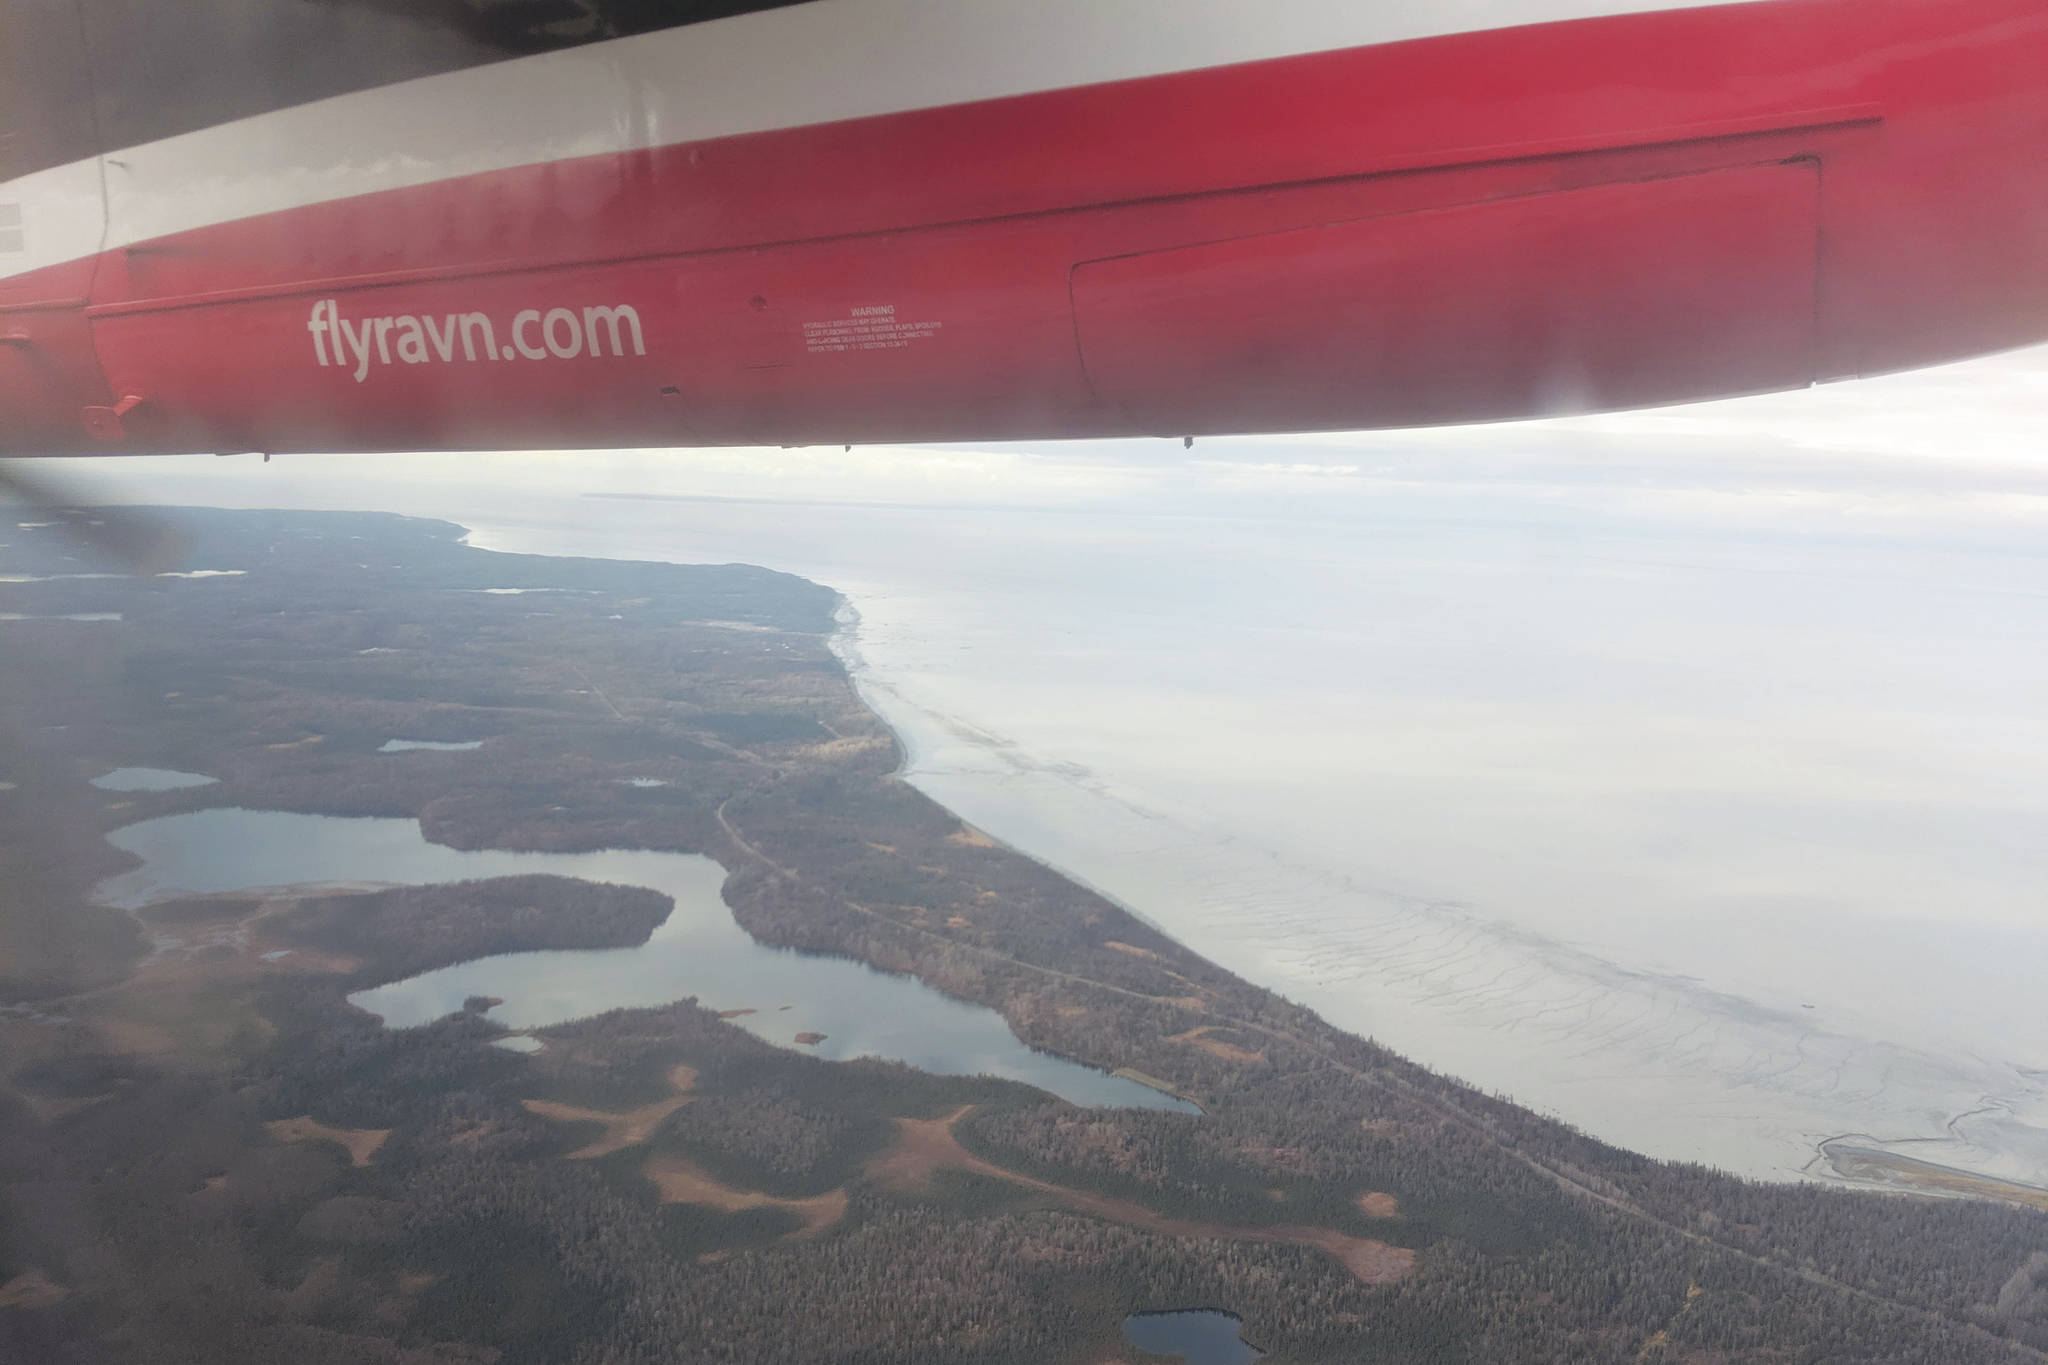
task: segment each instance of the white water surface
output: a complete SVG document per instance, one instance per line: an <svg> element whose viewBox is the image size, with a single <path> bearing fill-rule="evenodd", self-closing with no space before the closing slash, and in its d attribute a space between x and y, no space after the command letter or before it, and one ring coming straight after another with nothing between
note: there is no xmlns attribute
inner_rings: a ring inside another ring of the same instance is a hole
<svg viewBox="0 0 2048 1365"><path fill-rule="evenodd" d="M124 793L137 792L156 792L206 786L216 784L218 779L207 775L144 767L122 767L90 779L90 785L105 790Z"/></svg>
<svg viewBox="0 0 2048 1365"><path fill-rule="evenodd" d="M1836 1135L1983 1172L2048 1183L2048 837L2048 359L2037 353L1868 385L1668 413L1467 432L1085 447L348 459L122 465L94 474L123 497L251 506L383 507L462 521L480 546L528 552L770 565L833 585L858 611L842 643L865 695L905 739L910 779L978 826L1107 892L1202 953L1410 1056L1639 1150L1768 1177L1819 1175L1817 1144Z"/></svg>

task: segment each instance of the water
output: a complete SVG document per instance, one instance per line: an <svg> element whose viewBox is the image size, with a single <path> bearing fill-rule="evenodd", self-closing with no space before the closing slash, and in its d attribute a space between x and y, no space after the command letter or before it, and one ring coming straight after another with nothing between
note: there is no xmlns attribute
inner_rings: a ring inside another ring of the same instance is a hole
<svg viewBox="0 0 2048 1365"><path fill-rule="evenodd" d="M91 780L90 785L106 790L118 792L152 792L181 789L212 785L218 781L215 777L171 770L137 767L123 767Z"/></svg>
<svg viewBox="0 0 2048 1365"><path fill-rule="evenodd" d="M1199 952L1402 1052L1638 1150L1778 1179L1805 1174L1831 1136L2007 1178L2048 1182L2048 923L2038 909L2048 874L2048 458L2048 351L1740 404L1476 431L995 448L669 452L245 462L188 460L80 462L116 500L400 510L472 526L472 544L519 552L772 565L841 589L860 613L844 642L864 695L905 738L910 780L986 831L1111 894Z"/></svg>
<svg viewBox="0 0 2048 1365"><path fill-rule="evenodd" d="M103 572L74 572L50 574L0 574L0 584L20 584L65 581L111 580L130 578L134 575ZM183 571L169 571L158 573L154 577L164 579L189 580L244 576L248 571L239 569L229 570L198 569Z"/></svg>
<svg viewBox="0 0 2048 1365"><path fill-rule="evenodd" d="M1250 1365L1263 1354L1240 1339L1241 1318L1225 1311L1204 1309L1138 1313L1125 1318L1122 1328L1126 1339L1143 1351L1156 1355L1180 1357L1188 1365Z"/></svg>
<svg viewBox="0 0 2048 1365"><path fill-rule="evenodd" d="M974 825L1114 897L1205 956L1404 1053L1635 1149L1769 1178L1813 1174L1820 1143L1848 1131L2001 1178L2048 1182L2048 1126L2016 1119L2048 1099L2048 1014L2037 1007L2048 933L2036 907L2048 864L2038 820L2048 809L2048 560L1990 536L1980 545L1642 535L1535 507L1445 526L1392 491L1337 518L661 503L603 513L604 554L785 566L848 591L859 614L842 645L865 698L904 738L909 779ZM491 528L472 538L509 549L599 552L586 529L558 524Z"/></svg>
<svg viewBox="0 0 2048 1365"><path fill-rule="evenodd" d="M0 622L60 621L93 623L120 622L123 618L121 613L96 612L83 612L63 614L44 614L0 613Z"/></svg>
<svg viewBox="0 0 2048 1365"><path fill-rule="evenodd" d="M616 1008L657 1006L692 995L711 1010L750 1010L733 1021L771 1043L794 1047L797 1033L825 1033L825 1041L804 1049L831 1060L875 1055L943 1074L988 1074L1030 1083L1077 1104L1193 1110L1190 1106L1137 1084L1023 1046L996 1012L947 998L909 977L888 975L846 959L802 955L761 945L739 928L721 897L724 870L706 857L640 850L564 854L452 849L424 841L416 821L217 809L141 822L112 832L109 841L144 860L141 867L100 884L100 899L130 909L169 897L285 887L416 885L540 873L656 889L674 898L676 908L643 946L619 949L515 953L483 958L356 993L349 999L395 1028L418 1025L457 1011L471 995L501 998L488 1016L514 1029L538 1028Z"/></svg>
<svg viewBox="0 0 2048 1365"><path fill-rule="evenodd" d="M470 751L480 748L484 741L445 742L441 741L411 740L393 738L388 740L378 748L377 753L392 753L412 751Z"/></svg>

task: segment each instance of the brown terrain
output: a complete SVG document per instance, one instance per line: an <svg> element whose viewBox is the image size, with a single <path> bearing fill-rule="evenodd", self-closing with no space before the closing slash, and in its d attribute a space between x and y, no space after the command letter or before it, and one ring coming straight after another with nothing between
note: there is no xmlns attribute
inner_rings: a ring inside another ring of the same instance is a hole
<svg viewBox="0 0 2048 1365"><path fill-rule="evenodd" d="M51 1280L41 1270L31 1269L0 1285L0 1308L23 1309L40 1309L52 1307L63 1302L69 1295L69 1290Z"/></svg>
<svg viewBox="0 0 2048 1365"><path fill-rule="evenodd" d="M843 1218L848 1202L844 1188L806 1199L787 1199L737 1187L721 1181L687 1158L672 1154L655 1154L647 1160L642 1171L660 1192L660 1202L701 1204L727 1214L765 1206L786 1209L798 1215L803 1224L784 1240L799 1241L816 1237ZM649 1142L662 1120L693 1098L698 1072L684 1063L670 1068L667 1077L673 1097L628 1111L604 1111L533 1099L521 1102L530 1113L557 1122L593 1122L605 1126L603 1136L566 1156L572 1160L591 1160Z"/></svg>
<svg viewBox="0 0 2048 1365"><path fill-rule="evenodd" d="M2048 1212L2048 1189L2001 1179L1881 1151L1830 1144L1823 1149L1836 1173L1851 1179L1948 1194L2003 1201Z"/></svg>
<svg viewBox="0 0 2048 1365"><path fill-rule="evenodd" d="M728 1214L761 1207L783 1208L799 1215L804 1224L784 1240L799 1241L814 1238L838 1222L846 1212L848 1197L844 1187L804 1199L788 1199L738 1188L721 1181L687 1158L672 1154L657 1154L649 1159L642 1172L659 1188L661 1203L698 1203Z"/></svg>
<svg viewBox="0 0 2048 1365"><path fill-rule="evenodd" d="M1000 1167L966 1150L952 1129L974 1106L964 1106L942 1119L895 1119L897 1140L866 1163L863 1174L891 1193L922 1193L935 1170L960 1170L1047 1195L1064 1208L1164 1236L1273 1242L1314 1247L1329 1254L1363 1283L1376 1285L1400 1281L1414 1265L1414 1251L1324 1228L1301 1226L1241 1226L1168 1217L1135 1202L1049 1182ZM648 1158L642 1172L659 1188L662 1203L698 1203L726 1213L761 1207L785 1208L799 1215L804 1224L788 1240L812 1239L839 1221L848 1206L845 1188L802 1199L782 1198L722 1182L695 1162L673 1153L657 1153ZM648 1141L661 1121L688 1100L697 1075L689 1066L676 1066L668 1075L676 1097L626 1112L609 1112L538 1100L523 1101L527 1111L555 1121L600 1123L607 1129L600 1139L568 1155L572 1159L595 1159ZM1359 1196L1359 1207L1373 1217L1398 1217L1398 1205L1391 1195L1370 1193Z"/></svg>
<svg viewBox="0 0 2048 1365"><path fill-rule="evenodd" d="M1183 1033L1170 1036L1167 1041L1193 1046L1222 1060L1242 1065L1256 1064L1265 1061L1265 1051L1243 1048L1209 1035L1215 1032L1215 1026L1201 1026Z"/></svg>
<svg viewBox="0 0 2048 1365"><path fill-rule="evenodd" d="M549 1101L529 1099L522 1101L523 1106L535 1115L558 1122L595 1122L604 1126L605 1132L597 1140L567 1155L569 1159L595 1159L648 1141L662 1120L691 1099L697 1078L695 1068L679 1064L668 1072L667 1079L674 1097L628 1111L614 1112L582 1108Z"/></svg>
<svg viewBox="0 0 2048 1365"><path fill-rule="evenodd" d="M1390 1219L1400 1217L1399 1201L1391 1194L1382 1192L1369 1192L1359 1195L1355 1202L1360 1211L1369 1217L1377 1219Z"/></svg>
<svg viewBox="0 0 2048 1365"><path fill-rule="evenodd" d="M1003 1168L970 1153L953 1134L953 1125L972 1110L970 1105L940 1120L897 1119L898 1141L868 1162L864 1173L883 1187L899 1193L914 1193L925 1188L934 1170L960 1170L1047 1194L1067 1209L1166 1236L1274 1242L1315 1247L1334 1257L1362 1283L1378 1285L1398 1281L1411 1270L1415 1257L1413 1251L1327 1229L1297 1226L1238 1226L1168 1217L1131 1201L1050 1183Z"/></svg>
<svg viewBox="0 0 2048 1365"><path fill-rule="evenodd" d="M321 1123L311 1118L303 1116L264 1123L264 1127L272 1136L283 1142L328 1141L340 1145L349 1153L352 1165L358 1168L366 1167L391 1135L391 1130L342 1129Z"/></svg>

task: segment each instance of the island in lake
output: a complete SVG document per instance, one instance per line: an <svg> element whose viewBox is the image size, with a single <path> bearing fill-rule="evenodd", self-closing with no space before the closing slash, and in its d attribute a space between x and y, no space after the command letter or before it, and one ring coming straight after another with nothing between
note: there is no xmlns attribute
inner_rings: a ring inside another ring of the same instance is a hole
<svg viewBox="0 0 2048 1365"><path fill-rule="evenodd" d="M1885 1172L1912 1195L1759 1184L1628 1154L1403 1060L1200 958L1105 900L989 839L898 780L895 738L860 702L828 645L840 600L828 589L768 570L523 557L469 549L454 526L378 515L178 512L201 577L88 577L55 527L0 537L0 1361L635 1365L639 1362L1141 1362L1156 1348L1283 1362L1925 1362L2048 1360L2048 1195Z"/></svg>

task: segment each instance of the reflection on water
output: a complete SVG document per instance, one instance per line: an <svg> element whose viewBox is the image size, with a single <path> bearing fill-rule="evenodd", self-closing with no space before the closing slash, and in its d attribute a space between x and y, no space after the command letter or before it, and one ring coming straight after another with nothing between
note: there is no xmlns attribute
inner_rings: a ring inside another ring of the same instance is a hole
<svg viewBox="0 0 2048 1365"><path fill-rule="evenodd" d="M799 1032L827 1035L810 1050L832 1061L866 1055L899 1060L938 1074L989 1074L1033 1084L1078 1104L1196 1110L1149 1088L1025 1047L994 1011L952 1000L909 977L887 975L856 962L764 947L740 929L720 896L725 872L708 857L641 850L615 850L576 854L457 850L426 842L413 820L347 818L219 808L143 822L110 833L109 841L145 860L142 867L100 884L102 900L128 909L173 896L278 887L427 884L513 875L548 874L651 888L675 898L675 909L643 946L619 949L515 953L483 958L354 994L350 1000L396 1028L417 1025L457 1011L471 995L501 998L489 1017L516 1029L536 1028L621 1007L655 1006L693 995L708 1008L735 1012L734 1021L769 1042L792 1047Z"/></svg>
<svg viewBox="0 0 2048 1365"><path fill-rule="evenodd" d="M122 792L154 792L204 786L214 784L219 779L209 776L171 770L137 767L123 767L91 780L90 785L109 791Z"/></svg>
<svg viewBox="0 0 2048 1365"><path fill-rule="evenodd" d="M383 754L411 751L469 751L481 748L483 740L455 742L420 740L393 739L388 740L378 748L377 752Z"/></svg>
<svg viewBox="0 0 2048 1365"><path fill-rule="evenodd" d="M1139 1313L1127 1317L1122 1325L1126 1339L1143 1351L1157 1355L1180 1357L1188 1365L1249 1365L1263 1354L1240 1338L1241 1318L1225 1311L1205 1309Z"/></svg>

